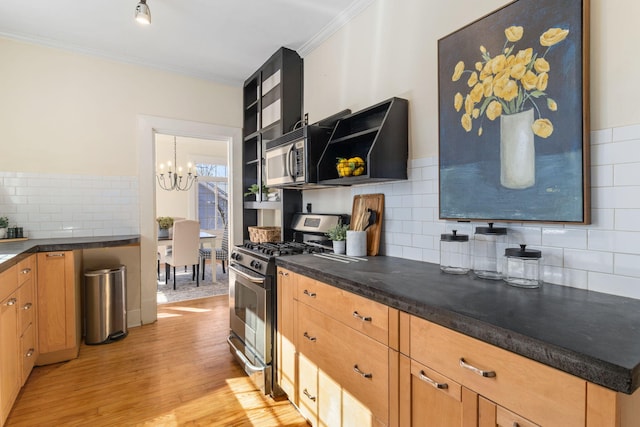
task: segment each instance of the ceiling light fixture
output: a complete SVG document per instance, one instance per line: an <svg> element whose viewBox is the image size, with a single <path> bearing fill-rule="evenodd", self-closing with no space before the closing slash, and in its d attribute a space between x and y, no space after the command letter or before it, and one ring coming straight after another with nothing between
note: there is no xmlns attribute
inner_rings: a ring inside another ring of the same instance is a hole
<svg viewBox="0 0 640 427"><path fill-rule="evenodd" d="M167 162L168 171L165 175L164 170L164 164L159 164L159 171L156 175L157 181L161 189L168 191L189 191L198 178L197 171L190 162L187 166L188 170L186 180L182 173L182 167L177 167L177 145L176 138L174 135L174 154L173 165L171 161ZM172 165L175 169L172 171Z"/></svg>
<svg viewBox="0 0 640 427"><path fill-rule="evenodd" d="M135 18L137 22L147 25L151 23L151 19L150 10L146 3L146 0L140 0L136 7L135 14Z"/></svg>

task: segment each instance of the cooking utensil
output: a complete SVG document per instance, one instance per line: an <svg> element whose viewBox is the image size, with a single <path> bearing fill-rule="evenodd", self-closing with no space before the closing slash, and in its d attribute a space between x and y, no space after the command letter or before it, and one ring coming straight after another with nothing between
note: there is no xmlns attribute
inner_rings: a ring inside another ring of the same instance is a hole
<svg viewBox="0 0 640 427"><path fill-rule="evenodd" d="M363 229L363 230L367 230L369 227L375 223L377 219L377 212L369 208L368 211L367 220L367 224Z"/></svg>
<svg viewBox="0 0 640 427"><path fill-rule="evenodd" d="M378 255L384 207L384 194L365 194L354 196L353 203L351 230L355 230L356 225L361 230L366 227L367 239L367 255L372 256ZM363 215L369 214L368 218L362 221ZM363 222L362 225L356 223ZM371 225L367 224L371 221ZM375 215L375 218L371 218Z"/></svg>

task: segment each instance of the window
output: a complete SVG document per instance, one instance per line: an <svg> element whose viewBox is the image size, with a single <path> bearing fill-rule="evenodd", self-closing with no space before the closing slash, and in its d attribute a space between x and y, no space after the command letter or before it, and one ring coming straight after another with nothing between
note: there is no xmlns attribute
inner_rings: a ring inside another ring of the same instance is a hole
<svg viewBox="0 0 640 427"><path fill-rule="evenodd" d="M228 168L226 164L219 164L197 163L196 165L198 176L198 184L197 205L198 217L202 229L209 230L223 230L228 218Z"/></svg>

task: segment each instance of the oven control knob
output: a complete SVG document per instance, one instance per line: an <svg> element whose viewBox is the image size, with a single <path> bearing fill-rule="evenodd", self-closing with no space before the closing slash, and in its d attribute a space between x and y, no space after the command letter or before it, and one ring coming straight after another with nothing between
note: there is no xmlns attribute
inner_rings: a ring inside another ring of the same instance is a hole
<svg viewBox="0 0 640 427"><path fill-rule="evenodd" d="M232 253L231 256L232 259L239 261L242 259L242 255L238 253Z"/></svg>
<svg viewBox="0 0 640 427"><path fill-rule="evenodd" d="M262 264L258 261L257 260L253 260L252 262L251 260L250 266L256 269L256 270L260 270L262 268Z"/></svg>

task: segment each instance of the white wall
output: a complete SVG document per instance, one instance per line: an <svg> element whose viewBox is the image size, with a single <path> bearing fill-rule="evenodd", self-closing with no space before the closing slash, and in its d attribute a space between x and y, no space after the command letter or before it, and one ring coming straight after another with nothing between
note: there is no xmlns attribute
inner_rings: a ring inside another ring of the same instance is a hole
<svg viewBox="0 0 640 427"><path fill-rule="evenodd" d="M410 100L410 148L409 181L352 187L349 195L345 189L304 191L304 203L312 202L315 211L350 212L353 194L381 192L387 196L381 251L384 254L437 263L439 259L439 235L455 227L471 233L477 224L464 225L438 220L438 135L437 40L505 4L503 0L440 2L413 0L378 0L305 58L305 109L313 122L347 107L356 111L392 96L404 97ZM640 299L640 200L640 112L635 98L640 91L640 81L635 70L640 69L640 56L633 54L640 32L637 18L640 14L640 2L629 0L610 2L591 0L591 47L590 51L592 224L587 226L567 226L511 223L499 225L509 227L512 238L543 250L545 279L550 282L626 296Z"/></svg>
<svg viewBox="0 0 640 427"><path fill-rule="evenodd" d="M104 226L93 231L102 235L141 233L140 256L130 258L127 268L140 271L139 280L129 284L130 292L140 297L131 299L128 309L131 324L146 323L155 320L155 214L153 133L160 130L155 124L181 135L223 139L232 135L239 141L242 123L241 88L223 85L166 72L12 40L0 38L0 128L2 132L0 215L7 215L13 223L19 220L31 237L44 237L88 235L90 222L101 222ZM41 223L53 217L52 229L43 230ZM111 211L114 200L123 202L115 213ZM89 203L84 198L87 191L95 196ZM234 192L240 179L233 181Z"/></svg>
<svg viewBox="0 0 640 427"><path fill-rule="evenodd" d="M185 169L188 163L202 162L203 158L214 158L226 165L228 155L226 141L205 140L196 138L176 137L177 155L177 163ZM190 191L163 191L156 182L156 215L196 219L195 205L197 194L197 188L195 184ZM164 163L166 172L167 161L173 162L174 153L173 136L161 134L156 134L155 140L156 144L156 156L157 166Z"/></svg>

